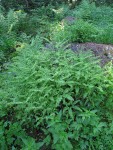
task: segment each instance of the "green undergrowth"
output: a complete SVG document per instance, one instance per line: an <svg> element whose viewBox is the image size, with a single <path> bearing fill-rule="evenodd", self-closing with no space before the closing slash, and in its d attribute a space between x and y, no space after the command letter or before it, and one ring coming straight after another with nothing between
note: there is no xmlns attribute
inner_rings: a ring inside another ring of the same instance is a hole
<svg viewBox="0 0 113 150"><path fill-rule="evenodd" d="M112 19L113 8L109 6L96 6L95 3L89 3L88 0L83 0L75 9L71 10L70 10L68 6L63 4L64 5L55 6L49 5L45 7L43 6L39 8L31 10L28 12L26 12L22 10L15 10L11 9L7 12L2 8L4 7L0 7L0 21L1 19L0 26L0 63L3 64L6 60L6 62L10 59L10 54L15 53L17 47L22 47L20 46L24 43L30 43L32 38L34 38L37 34L48 40L58 42L63 40L67 40L69 42L76 42L80 43L85 42L93 42L107 44L113 44L113 29L113 17ZM66 24L61 20L68 16L73 17L75 18L75 22L71 24ZM43 39L43 43L47 42Z"/></svg>
<svg viewBox="0 0 113 150"><path fill-rule="evenodd" d="M11 9L7 12L6 13L2 7L0 7L0 64L4 64L3 63L8 61L12 53L15 53L17 47L21 47L21 45L30 43L32 38L34 38L37 34L41 36L43 36L43 38L45 38L49 39L49 33L51 20L52 22L54 17L54 12L52 11L52 7L48 6L48 7L45 8L45 7L38 8L34 10L30 10L29 14L22 10L15 10Z"/></svg>
<svg viewBox="0 0 113 150"><path fill-rule="evenodd" d="M86 42L90 42L94 41L92 42L96 41L97 37L98 39L99 34L101 31L92 24L82 20L77 20L79 21L74 21L76 22L71 25L65 24L58 24L54 30L52 30L52 34L51 38L53 41L57 41L59 42L63 40L67 40L69 42L80 42L78 43Z"/></svg>
<svg viewBox="0 0 113 150"><path fill-rule="evenodd" d="M69 43L72 42L76 42L80 43L87 42L92 42L106 44L113 44L113 37L112 39L113 35L112 28L113 26L112 25L108 25L108 26L103 28L99 27L98 27L92 23L90 23L81 19L76 21L74 21L76 22L71 25L65 24L61 24L57 23L56 27L52 27L50 39L53 41L55 41L59 42L63 40L67 40Z"/></svg>
<svg viewBox="0 0 113 150"><path fill-rule="evenodd" d="M86 52L80 51L76 53L64 47L67 45L64 41L67 43L76 42L76 43L91 42L110 44L113 44L113 16L112 18L113 8L109 6L98 6L85 0L78 6L75 9L71 10L65 5L61 5L58 7L48 5L47 7L42 7L32 10L28 13L21 10L10 10L6 13L2 8L0 11L0 65L2 64L6 65L6 69L3 69L0 75L0 140L0 150L16 150L20 149L25 150L67 150L113 150L113 83L113 67L111 62L102 68L100 66L100 61L90 51ZM75 17L75 21L70 24L62 20L67 16ZM49 48L43 46L49 44L51 41Z"/></svg>
<svg viewBox="0 0 113 150"><path fill-rule="evenodd" d="M66 23L61 21L56 24L56 27L54 24L51 30L51 34L50 38L53 40L58 41L66 39L67 40L70 42L76 42L80 43L85 42L93 42L107 44L113 44L113 20L112 16L113 12L113 8L109 6L96 6L95 3L91 3L87 0L83 0L79 6L76 6L76 8L72 10L68 10L67 8L67 15L64 10L62 12L65 19L65 16L74 17L75 19L76 20L71 23L71 21L68 21L72 24ZM65 10L65 6L64 9Z"/></svg>
<svg viewBox="0 0 113 150"><path fill-rule="evenodd" d="M1 86L0 95L1 99L0 104L0 140L0 146L3 149L17 149L28 150L32 149L36 150L40 149L73 150L71 149L84 150L96 149L100 150L113 149L113 133L112 135L113 129L112 101L113 89L113 70L111 65L106 66L106 68L101 68L97 59L89 52L85 53L81 51L80 53L75 53L70 50L63 50L61 46L56 46L56 50L51 51L44 48L43 47L38 37L37 40L32 41L32 44L21 50L17 56L13 58L13 63L9 66L7 71L1 76Z"/></svg>

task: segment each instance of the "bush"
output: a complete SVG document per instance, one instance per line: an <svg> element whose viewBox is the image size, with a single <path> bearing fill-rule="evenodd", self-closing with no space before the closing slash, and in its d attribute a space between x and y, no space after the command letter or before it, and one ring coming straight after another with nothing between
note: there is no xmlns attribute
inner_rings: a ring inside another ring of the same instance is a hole
<svg viewBox="0 0 113 150"><path fill-rule="evenodd" d="M0 62L1 63L5 62L3 60L11 53L15 51L15 46L17 39L18 35L17 37L17 31L19 28L18 29L18 24L25 19L25 15L24 13L23 15L21 11L16 12L12 10L11 10L6 14L2 11L1 13L0 11L0 16L1 20L0 25L0 35L1 33L0 40L0 52L1 50L0 54L1 53L3 54L5 58L4 58L0 56L1 61Z"/></svg>
<svg viewBox="0 0 113 150"><path fill-rule="evenodd" d="M103 31L102 29L97 37L96 41L102 43L104 43L107 44L105 43L109 44L113 44L113 39L112 41L113 33L113 25L108 25L107 27L103 28Z"/></svg>
<svg viewBox="0 0 113 150"><path fill-rule="evenodd" d="M86 150L94 149L103 150L113 150L113 117L112 113L113 103L113 68L111 64L108 64L105 68L101 68L99 60L93 56L93 54L89 52L85 53L80 50L76 53L72 52L71 50L63 49L64 45L64 41L73 42L93 42L112 43L112 17L108 17L108 10L111 16L113 10L109 7L96 7L95 4L91 4L85 0L77 9L73 11L73 16L77 17L76 21L71 25L57 21L62 19L69 12L66 6L64 9L60 9L62 13L58 10L52 10L51 6L45 7L41 7L35 10L29 11L32 13L28 15L22 11L17 11L11 10L7 13L4 13L4 11L0 10L0 20L1 18L0 27L0 60L5 62L5 55L9 55L13 50L17 50L15 57L12 58L12 63L8 63L7 70L3 71L0 75L0 139L1 137L0 146L1 149L19 149L26 150L48 149L63 150L67 149ZM52 46L51 50L45 49L42 43L45 43L46 38L57 44ZM38 32L38 36L30 40L32 36L35 36ZM97 28L98 18L100 23ZM50 22L53 20L57 22L54 23ZM104 16L106 20L101 18ZM42 35L45 39L41 39Z"/></svg>
<svg viewBox="0 0 113 150"><path fill-rule="evenodd" d="M76 7L78 8L73 11L73 15L75 15L77 17L85 20L90 19L92 12L93 11L95 11L97 9L95 5L95 3L90 3L89 0L82 0L82 1L78 7Z"/></svg>
<svg viewBox="0 0 113 150"><path fill-rule="evenodd" d="M97 29L94 25L89 23L82 20L77 20L74 24L70 26L65 24L61 24L61 25L58 24L54 30L52 38L52 40L59 41L66 40L70 42L88 42L95 41L97 36L98 36L99 32L98 27Z"/></svg>
<svg viewBox="0 0 113 150"><path fill-rule="evenodd" d="M113 19L112 16L113 12L113 8L109 6L101 5L97 7L95 3L91 3L87 0L83 0L80 5L76 7L76 8L72 10L70 15L75 17L78 18L79 18L92 23L101 27L106 26L106 28L109 23L113 23Z"/></svg>
<svg viewBox="0 0 113 150"><path fill-rule="evenodd" d="M113 124L112 122L113 118L111 108L110 110L108 106L112 104L112 90L113 84L111 76L112 76L112 68L105 72L99 65L97 60L89 53L85 53L81 52L77 54L69 50L65 50L65 51L60 48L56 51L44 50L40 41L38 37L37 40L32 40L32 45L27 47L21 51L19 55L14 58L13 63L9 68L7 72L2 77L2 88L0 93L1 101L0 110L1 124L5 126L2 130L2 135L5 140L6 136L8 141L11 140L5 144L2 142L3 146L7 145L10 150L11 146L17 148L15 147L19 145L21 149L26 144L20 144L21 137L25 138L26 134L34 138L34 142L31 143L35 146L34 147L38 144L38 148L33 149L44 149L54 149L59 150L70 149L68 150L75 149L81 150L94 149L105 150L107 149L112 150L113 146L112 144L113 134L112 135L113 128ZM27 143L30 141L26 138ZM18 134L22 134L21 135L17 137ZM16 127L17 131L14 130ZM18 129L18 125L20 126Z"/></svg>
<svg viewBox="0 0 113 150"><path fill-rule="evenodd" d="M76 9L69 11L67 11L67 15L75 17L75 22L72 22L74 23L70 25L62 22L62 21L52 25L54 26L51 28L51 32L50 39L55 41L59 41L66 40L69 42L80 42L78 43L87 42L93 42L109 44L113 44L112 38L113 34L113 24L112 26L113 20L112 16L113 12L113 8L106 6L101 6L97 7L94 2L90 4L88 1L84 0L80 5L76 7ZM65 13L64 17L66 15Z"/></svg>
<svg viewBox="0 0 113 150"><path fill-rule="evenodd" d="M45 18L40 18L41 13L39 16L38 12L35 13L28 16L26 13L21 10L17 11L11 10L7 13L1 10L0 13L0 20L1 18L0 27L0 35L1 33L0 40L0 62L1 64L5 62L4 61L10 57L12 52L15 52L16 48L16 44L19 45L17 44L18 42L20 47L24 40L24 43L29 43L32 36L35 36L37 32L40 33L40 32L42 33L44 32L46 36L47 32L45 28L44 27L46 22L46 26L47 26L47 21L46 21L45 20ZM37 30L38 27L38 32ZM44 37L44 34L43 35ZM47 18L46 19L47 20Z"/></svg>

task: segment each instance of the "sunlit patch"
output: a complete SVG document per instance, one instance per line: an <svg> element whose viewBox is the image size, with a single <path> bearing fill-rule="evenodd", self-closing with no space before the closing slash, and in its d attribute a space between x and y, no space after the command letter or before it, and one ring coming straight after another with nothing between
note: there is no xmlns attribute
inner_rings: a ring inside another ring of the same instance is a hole
<svg viewBox="0 0 113 150"><path fill-rule="evenodd" d="M51 9L57 14L62 13L64 9L65 8L61 8L59 9L55 10L57 9Z"/></svg>
<svg viewBox="0 0 113 150"><path fill-rule="evenodd" d="M25 43L17 42L15 45L15 47L16 51L20 51L28 45Z"/></svg>

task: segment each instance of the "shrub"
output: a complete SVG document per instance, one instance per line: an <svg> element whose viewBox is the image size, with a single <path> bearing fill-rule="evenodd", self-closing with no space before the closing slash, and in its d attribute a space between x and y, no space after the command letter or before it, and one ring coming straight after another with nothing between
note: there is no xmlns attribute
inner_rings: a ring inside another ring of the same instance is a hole
<svg viewBox="0 0 113 150"><path fill-rule="evenodd" d="M105 43L109 44L113 44L113 39L112 41L113 33L113 25L111 25L109 24L108 26L103 28L103 30L100 30L100 32L97 37L96 40L98 42L103 43L107 44Z"/></svg>
<svg viewBox="0 0 113 150"><path fill-rule="evenodd" d="M24 21L25 15L24 13L23 15L21 11L16 12L12 10L10 10L6 15L3 11L1 12L0 13L0 20L1 18L0 27L0 35L1 33L0 40L0 52L1 50L0 54L1 52L4 56L5 57L1 57L1 54L0 56L1 62L0 63L3 63L5 58L13 52L15 51L15 44L17 40L17 33L19 21L20 23L23 19Z"/></svg>
<svg viewBox="0 0 113 150"><path fill-rule="evenodd" d="M81 4L77 7L78 8L73 11L73 15L77 16L75 17L81 18L85 20L90 19L92 12L93 10L94 12L96 8L97 9L95 5L95 3L90 3L89 0L82 0Z"/></svg>
<svg viewBox="0 0 113 150"><path fill-rule="evenodd" d="M113 128L112 118L113 118L111 109L109 109L109 105L112 104L112 77L111 79L112 72L108 71L104 71L99 65L97 60L89 53L85 53L81 52L77 54L69 50L64 50L61 48L55 51L45 50L44 49L38 37L37 40L33 40L31 46L28 46L19 53L19 55L14 58L13 62L6 73L2 77L2 88L0 94L1 100L0 111L1 123L5 125L4 131L8 140L13 140L9 143L5 144L7 146L11 149L11 146L15 145L21 138L27 136L23 134L23 130L29 136L34 137L34 148L38 143L38 148L33 149L44 149L54 149L59 150L70 149L68 150L75 149L81 150L94 149L105 150L107 149L112 150L113 147L112 142L113 136L112 132ZM12 130L10 131L15 133L9 133L11 128L17 128L17 131ZM12 124L10 128L5 122L9 122ZM20 148L23 148L23 144L19 144ZM14 134L17 138L12 139ZM22 132L21 136L16 136ZM28 143L30 141L26 139ZM18 125L20 126L18 129ZM35 144L35 140L37 141Z"/></svg>
<svg viewBox="0 0 113 150"><path fill-rule="evenodd" d="M69 15L75 17L75 23L74 23L71 25L65 23L59 22L55 24L54 23L52 29L51 27L51 32L50 39L55 41L59 41L66 40L69 42L81 42L79 43L86 42L93 42L109 44L113 44L112 38L113 34L113 25L112 27L113 20L112 16L113 10L113 8L107 6L103 6L95 7L97 6L93 3L91 4L87 1L83 1L76 9L72 11L67 11L67 15ZM71 15L70 13L71 12Z"/></svg>
<svg viewBox="0 0 113 150"><path fill-rule="evenodd" d="M113 23L113 19L112 16L113 12L113 8L109 6L105 5L101 5L97 7L95 3L91 3L87 0L83 0L81 3L81 4L71 11L70 15L80 19L84 19L82 20L87 21L93 24L94 25L96 25L101 28L106 27L106 29L108 25ZM112 33L112 30L111 31Z"/></svg>
<svg viewBox="0 0 113 150"><path fill-rule="evenodd" d="M19 45L24 42L29 43L32 35L33 36L36 35L37 31L37 28L40 29L39 34L40 32L43 33L45 29L45 28L42 27L45 25L45 20L40 18L37 19L38 15L37 17L36 13L29 16L24 12L21 10L17 11L11 10L7 13L1 10L0 13L0 20L1 18L0 27L0 35L1 33L0 40L0 63L3 64L6 59L10 58L12 52L15 52L16 48L16 43L20 43ZM46 24L47 26L47 22L46 20Z"/></svg>
<svg viewBox="0 0 113 150"><path fill-rule="evenodd" d="M28 149L28 150L32 149L32 148L36 150L37 148L37 146L34 139L28 136L18 123L13 123L9 121L4 122L6 123L0 122L0 137L2 140L1 142L0 140L0 145L1 149L18 149L22 147L22 149Z"/></svg>
<svg viewBox="0 0 113 150"><path fill-rule="evenodd" d="M98 36L99 32L98 28L97 28L92 24L89 23L82 20L77 20L74 24L70 26L65 24L63 26L62 24L57 26L56 27L53 33L52 40L58 41L65 40L69 41L70 42L88 42L95 41L97 36Z"/></svg>

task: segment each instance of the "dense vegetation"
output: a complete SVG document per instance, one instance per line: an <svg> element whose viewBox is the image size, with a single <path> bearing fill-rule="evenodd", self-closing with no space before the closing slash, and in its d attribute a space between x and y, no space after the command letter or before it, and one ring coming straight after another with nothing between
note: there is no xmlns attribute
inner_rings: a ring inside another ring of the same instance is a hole
<svg viewBox="0 0 113 150"><path fill-rule="evenodd" d="M66 0L64 4L59 1L33 1L21 1L9 0L7 4L5 0L1 0L0 15L0 87L0 149L3 150L71 150L113 150L113 66L111 61L103 67L100 66L100 60L92 54L90 50L86 52L80 50L76 53L69 49L68 44L74 42L78 43L89 42L93 42L105 44L113 44L113 8L109 1L101 3L97 1L89 1L85 0L77 2L76 7L72 10L68 5ZM64 19L68 16L73 18L70 22Z"/></svg>

